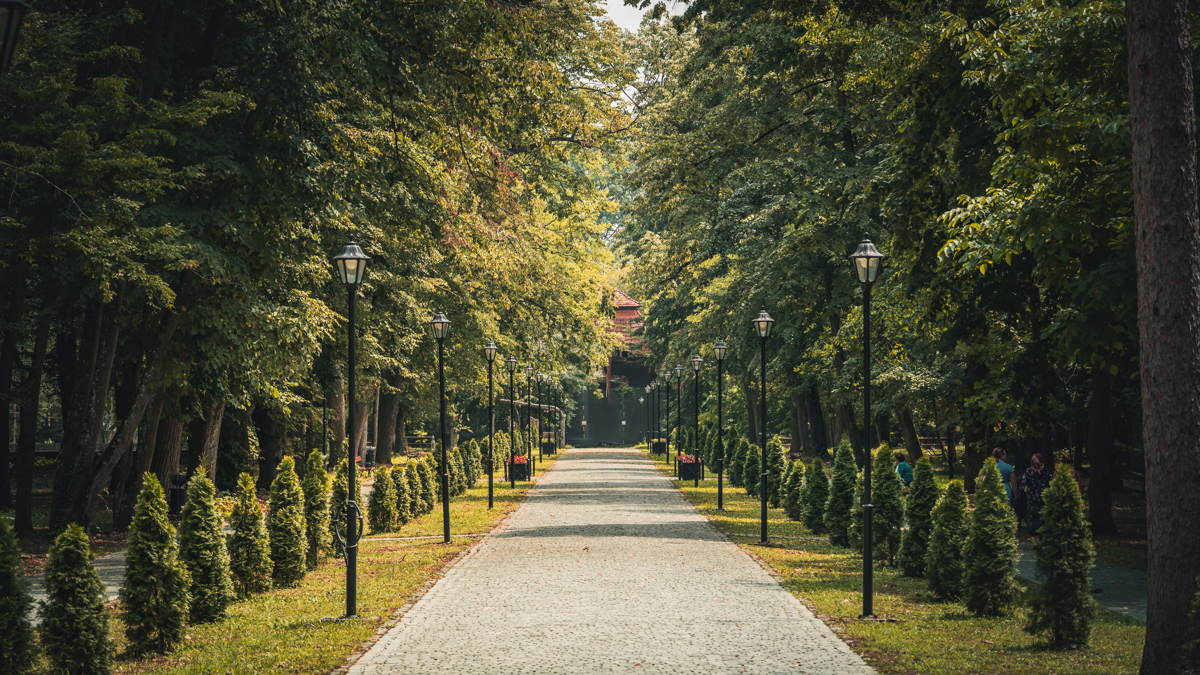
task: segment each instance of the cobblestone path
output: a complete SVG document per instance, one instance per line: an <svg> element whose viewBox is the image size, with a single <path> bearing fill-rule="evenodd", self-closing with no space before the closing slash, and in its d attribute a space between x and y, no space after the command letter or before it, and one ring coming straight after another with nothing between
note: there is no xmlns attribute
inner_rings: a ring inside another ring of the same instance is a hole
<svg viewBox="0 0 1200 675"><path fill-rule="evenodd" d="M638 451L623 449L578 449L565 452L515 514L458 562L350 669L350 673L751 673L866 674L875 672L754 561L722 537Z"/></svg>

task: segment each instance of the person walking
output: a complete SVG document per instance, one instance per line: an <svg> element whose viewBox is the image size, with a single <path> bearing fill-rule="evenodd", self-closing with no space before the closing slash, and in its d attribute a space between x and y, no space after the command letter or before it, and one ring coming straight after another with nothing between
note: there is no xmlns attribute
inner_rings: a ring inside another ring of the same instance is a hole
<svg viewBox="0 0 1200 675"><path fill-rule="evenodd" d="M1008 500L1009 505L1013 506L1013 498L1016 481L1015 468L1006 461L1006 452L1003 448L995 447L992 452L995 459L997 468L1001 476Z"/></svg>
<svg viewBox="0 0 1200 675"><path fill-rule="evenodd" d="M913 480L913 469L906 461L906 454L901 451L897 451L893 454L896 461L896 471L904 487L908 487Z"/></svg>
<svg viewBox="0 0 1200 675"><path fill-rule="evenodd" d="M1037 536L1041 526L1041 511L1043 504L1043 492L1048 488L1053 476L1053 472L1043 466L1043 456L1039 452L1031 457L1031 465L1025 472L1022 478L1020 488L1024 495L1029 532L1031 536Z"/></svg>

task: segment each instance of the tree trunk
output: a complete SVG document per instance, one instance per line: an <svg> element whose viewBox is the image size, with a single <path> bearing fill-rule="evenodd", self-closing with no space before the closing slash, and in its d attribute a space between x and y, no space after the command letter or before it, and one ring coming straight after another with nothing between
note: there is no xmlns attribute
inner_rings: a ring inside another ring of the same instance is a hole
<svg viewBox="0 0 1200 675"><path fill-rule="evenodd" d="M216 475L217 456L222 423L226 406L226 402L220 394L215 394L205 412L202 422L202 431L198 441L198 452L200 459L198 469L203 470L208 478L215 483Z"/></svg>
<svg viewBox="0 0 1200 675"><path fill-rule="evenodd" d="M122 419L128 416L135 401L137 386L137 382L140 372L140 360L125 365L114 392L114 410L116 419ZM109 491L113 498L112 510L115 518L120 508L126 485L131 479L131 474L134 469L134 452L130 451L122 460L114 472Z"/></svg>
<svg viewBox="0 0 1200 675"><path fill-rule="evenodd" d="M964 407L964 423L962 427L964 446L963 456L964 474L964 485L968 493L974 493L976 486L976 480L984 462L984 454L983 447L985 440L978 432L977 426L971 418L970 412Z"/></svg>
<svg viewBox="0 0 1200 675"><path fill-rule="evenodd" d="M902 408L897 412L897 417L899 421L907 453L911 462L915 463L923 454L916 428L912 418L911 410L907 408Z"/></svg>
<svg viewBox="0 0 1200 675"><path fill-rule="evenodd" d="M179 473L184 425L184 421L175 414L162 414L157 430L150 471L155 474L164 490L168 490L171 486L171 477ZM177 407L179 399L179 393L176 388L172 397Z"/></svg>
<svg viewBox="0 0 1200 675"><path fill-rule="evenodd" d="M356 401L354 406L355 412L355 434L356 448L354 448L352 453L356 461L365 460L364 454L366 443L366 431L368 426L369 414L368 402L364 400L362 401Z"/></svg>
<svg viewBox="0 0 1200 675"><path fill-rule="evenodd" d="M260 451L258 486L259 490L266 491L270 489L271 484L276 476L278 464L283 458L285 447L285 427L266 408L258 408L252 416L257 429Z"/></svg>
<svg viewBox="0 0 1200 675"><path fill-rule="evenodd" d="M1128 68L1135 228L1138 269L1138 305L1148 551L1147 564L1148 598L1146 636L1140 672L1144 675L1171 675L1182 672L1183 645L1188 641L1189 609L1196 592L1196 573L1200 566L1200 468L1200 288L1200 215L1197 204L1195 102L1189 4L1186 0L1127 0Z"/></svg>
<svg viewBox="0 0 1200 675"><path fill-rule="evenodd" d="M407 409L402 399L397 403L396 434L397 438L396 447L393 451L395 453L402 453L406 458L409 450L407 439ZM497 431L500 431L500 426L497 424Z"/></svg>
<svg viewBox="0 0 1200 675"><path fill-rule="evenodd" d="M76 361L77 365L69 399L63 391L64 431L57 465L50 512L50 529L55 532L63 530L72 521L73 487L75 476L76 462L79 456L90 409L89 404L103 330L104 305L97 301L89 303L83 319L83 331Z"/></svg>
<svg viewBox="0 0 1200 675"><path fill-rule="evenodd" d="M137 498L143 486L144 475L150 471L155 449L157 436L163 409L163 392L156 390L150 412L150 416L144 420L138 435L137 444L132 453L133 458L131 471L119 496L113 518L114 530L127 531L132 521Z"/></svg>
<svg viewBox="0 0 1200 675"><path fill-rule="evenodd" d="M333 382L328 399L328 404L331 410L332 437L331 442L330 459L336 462L345 457L343 445L346 439L346 412L345 383L339 372L338 378Z"/></svg>
<svg viewBox="0 0 1200 675"><path fill-rule="evenodd" d="M31 363L22 386L22 398L15 470L16 478L16 491L14 527L18 535L27 535L33 532L32 513L32 498L33 476L41 387L52 315L51 309L55 292L51 290L36 326Z"/></svg>
<svg viewBox="0 0 1200 675"><path fill-rule="evenodd" d="M759 430L758 417L759 409L758 394L759 390L754 377L751 375L746 378L744 389L747 393L745 399L747 407L747 429L749 437L753 444L757 445L759 442Z"/></svg>
<svg viewBox="0 0 1200 675"><path fill-rule="evenodd" d="M378 400L377 420L379 421L376 452L376 464L385 465L390 465L396 438L397 418L399 413L400 393L399 388L402 383L402 378L399 372L393 369L384 373L385 386L381 388Z"/></svg>
<svg viewBox="0 0 1200 675"><path fill-rule="evenodd" d="M1112 497L1108 475L1109 463L1107 455L1111 452L1111 396L1112 376L1106 368L1098 367L1093 369L1092 377L1093 385L1087 443L1087 447L1091 469L1088 486L1089 518L1093 533L1099 535L1109 535L1118 533L1112 513Z"/></svg>
<svg viewBox="0 0 1200 675"><path fill-rule="evenodd" d="M11 479L10 469L11 463L10 444L13 420L12 413L14 409L12 402L13 397L12 384L17 354L17 345L19 337L17 331L22 315L25 284L17 272L13 272L9 277L19 280L11 285L6 327L0 347L0 413L0 510L6 510L12 506Z"/></svg>
<svg viewBox="0 0 1200 675"><path fill-rule="evenodd" d="M945 435L945 445L947 452L948 474L948 478L954 479L954 469L957 462L957 437L955 425L952 421L947 423Z"/></svg>
<svg viewBox="0 0 1200 675"><path fill-rule="evenodd" d="M808 407L808 416L810 421L813 446L813 453L817 454L832 446L829 431L821 405L819 393L815 391L815 387L811 387L806 396Z"/></svg>

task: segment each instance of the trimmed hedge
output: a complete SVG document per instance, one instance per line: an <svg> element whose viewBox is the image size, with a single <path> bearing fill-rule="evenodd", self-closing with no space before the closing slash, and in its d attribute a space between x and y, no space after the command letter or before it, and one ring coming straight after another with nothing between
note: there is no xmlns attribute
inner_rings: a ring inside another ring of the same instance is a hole
<svg viewBox="0 0 1200 675"><path fill-rule="evenodd" d="M848 434L843 436L834 458L833 477L830 483L828 496L823 517L825 527L829 534L831 544L843 547L851 547L851 526L857 468Z"/></svg>
<svg viewBox="0 0 1200 675"><path fill-rule="evenodd" d="M957 599L962 595L963 573L963 551L968 533L968 500L962 481L956 479L949 482L944 493L938 501L932 513L933 524L926 559L925 575L929 588L939 600Z"/></svg>
<svg viewBox="0 0 1200 675"><path fill-rule="evenodd" d="M109 637L109 618L106 608L107 592L93 564L95 558L83 528L73 523L57 537L49 552L45 578L45 589L48 600L40 603L42 622L38 630L46 656L55 670L67 673L97 675L111 673L113 666L114 647Z"/></svg>
<svg viewBox="0 0 1200 675"><path fill-rule="evenodd" d="M125 581L119 595L130 652L134 654L167 653L183 643L190 602L190 575L178 557L175 532L168 519L168 508L162 487L154 473L147 472L143 479L143 487L138 499L127 542Z"/></svg>
<svg viewBox="0 0 1200 675"><path fill-rule="evenodd" d="M1089 527L1083 511L1083 499L1070 464L1061 464L1043 497L1041 537L1033 545L1035 564L1041 583L1034 587L1027 630L1030 634L1049 633L1053 646L1086 646L1089 642L1091 625L1098 606L1091 594L1089 572L1093 565L1094 553Z"/></svg>
<svg viewBox="0 0 1200 675"><path fill-rule="evenodd" d="M272 565L272 577L276 586L287 588L296 587L306 574L305 564L307 543L304 515L304 495L294 468L294 459L285 456L279 465L277 475L271 486L267 524Z"/></svg>
<svg viewBox="0 0 1200 675"><path fill-rule="evenodd" d="M191 623L207 623L223 618L229 605L234 601L235 595L231 579L230 564L222 522L215 509L215 487L206 475L197 473L189 483L187 489L187 501L183 508L179 528L180 559L188 569L191 578L189 615Z"/></svg>
<svg viewBox="0 0 1200 675"><path fill-rule="evenodd" d="M255 481L248 472L239 475L235 505L230 518L230 524L233 530L227 544L230 557L231 580L236 593L243 597L269 590L271 586L271 561L263 511L257 499Z"/></svg>
<svg viewBox="0 0 1200 675"><path fill-rule="evenodd" d="M324 467L324 459L320 450L313 450L308 457L305 467L305 474L301 485L304 497L305 532L306 536L306 567L309 571L316 569L325 553L330 547L329 477Z"/></svg>
<svg viewBox="0 0 1200 675"><path fill-rule="evenodd" d="M939 492L933 470L928 457L922 456L917 462L914 476L905 507L905 517L909 528L903 534L897 561L903 575L913 577L924 577L928 547L933 525L932 512L938 500Z"/></svg>
<svg viewBox="0 0 1200 675"><path fill-rule="evenodd" d="M0 673L23 673L32 668L35 652L32 626L28 617L34 601L28 590L28 581L20 572L20 551L15 534L4 517L0 517Z"/></svg>

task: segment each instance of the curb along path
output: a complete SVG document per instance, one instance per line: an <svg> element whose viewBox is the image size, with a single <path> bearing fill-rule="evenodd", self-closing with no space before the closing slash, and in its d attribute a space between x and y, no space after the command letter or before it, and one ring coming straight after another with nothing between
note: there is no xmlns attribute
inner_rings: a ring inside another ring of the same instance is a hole
<svg viewBox="0 0 1200 675"><path fill-rule="evenodd" d="M565 452L503 525L476 545L349 669L349 673L589 673L594 672L805 673L812 675L864 675L875 672L756 562L717 532L639 451L627 449L578 449Z"/></svg>

